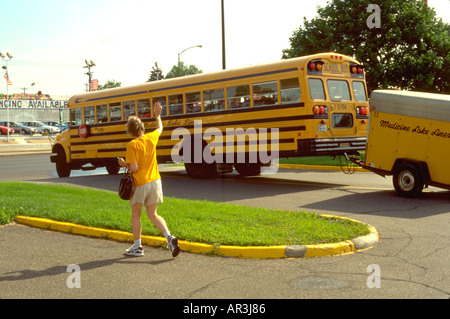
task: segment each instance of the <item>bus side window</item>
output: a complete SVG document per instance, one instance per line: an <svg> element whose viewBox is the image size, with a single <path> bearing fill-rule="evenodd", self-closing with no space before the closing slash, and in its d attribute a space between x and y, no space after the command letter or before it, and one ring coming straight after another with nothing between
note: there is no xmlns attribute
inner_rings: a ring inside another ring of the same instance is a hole
<svg viewBox="0 0 450 319"><path fill-rule="evenodd" d="M137 100L137 107L138 111L137 116L141 119L146 118L150 118L151 116L151 109L150 100L148 99L144 99L140 100Z"/></svg>
<svg viewBox="0 0 450 319"><path fill-rule="evenodd" d="M239 108L250 107L250 94L249 85L243 85L239 86L228 87L227 90L228 109L234 109Z"/></svg>
<svg viewBox="0 0 450 319"><path fill-rule="evenodd" d="M170 95L169 98L169 115L179 115L184 113L183 110L183 94L178 94L174 95Z"/></svg>
<svg viewBox="0 0 450 319"><path fill-rule="evenodd" d="M107 105L97 105L96 108L97 119L97 123L107 123L108 121L108 112Z"/></svg>
<svg viewBox="0 0 450 319"><path fill-rule="evenodd" d="M308 80L309 88L311 96L311 99L316 100L325 100L325 96L323 84L321 80L319 79L311 78L309 79Z"/></svg>
<svg viewBox="0 0 450 319"><path fill-rule="evenodd" d="M70 109L70 116L71 126L80 126L82 123L82 109L80 108Z"/></svg>
<svg viewBox="0 0 450 319"><path fill-rule="evenodd" d="M281 89L280 87L281 102L282 104L300 102L301 94L298 78L293 78L291 79L287 79L281 80Z"/></svg>
<svg viewBox="0 0 450 319"><path fill-rule="evenodd" d="M200 92L196 92L192 93L186 93L186 113L198 113L202 111L201 106L201 96Z"/></svg>
<svg viewBox="0 0 450 319"><path fill-rule="evenodd" d="M225 109L224 88L220 88L218 89L207 90L203 91L204 107L204 111L206 112L223 110Z"/></svg>
<svg viewBox="0 0 450 319"><path fill-rule="evenodd" d="M151 108L153 107L156 102L158 102L160 103L162 107L161 116L167 116L167 99L164 95L163 97L157 97L152 99L152 103Z"/></svg>
<svg viewBox="0 0 450 319"><path fill-rule="evenodd" d="M95 124L95 119L94 106L84 107L84 113L85 119L84 123L87 125L91 124Z"/></svg>
<svg viewBox="0 0 450 319"><path fill-rule="evenodd" d="M136 108L135 101L133 100L129 101L124 101L123 104L123 119L127 121L130 116L136 115Z"/></svg>
<svg viewBox="0 0 450 319"><path fill-rule="evenodd" d="M274 105L278 103L277 81L273 81L269 82L259 83L253 84L253 99L255 107L260 106Z"/></svg>
<svg viewBox="0 0 450 319"><path fill-rule="evenodd" d="M109 104L110 120L112 122L117 121L121 121L122 119L122 110L121 103L119 102L117 103L113 103Z"/></svg>

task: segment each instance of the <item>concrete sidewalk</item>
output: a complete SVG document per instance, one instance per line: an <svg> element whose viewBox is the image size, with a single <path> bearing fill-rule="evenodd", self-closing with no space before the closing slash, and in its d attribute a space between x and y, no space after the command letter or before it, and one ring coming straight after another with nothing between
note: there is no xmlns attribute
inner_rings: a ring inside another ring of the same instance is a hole
<svg viewBox="0 0 450 319"><path fill-rule="evenodd" d="M21 155L44 154L51 154L51 148L50 139L46 137L42 136L34 136L28 137L11 135L8 142L6 136L0 136L0 156L14 156Z"/></svg>

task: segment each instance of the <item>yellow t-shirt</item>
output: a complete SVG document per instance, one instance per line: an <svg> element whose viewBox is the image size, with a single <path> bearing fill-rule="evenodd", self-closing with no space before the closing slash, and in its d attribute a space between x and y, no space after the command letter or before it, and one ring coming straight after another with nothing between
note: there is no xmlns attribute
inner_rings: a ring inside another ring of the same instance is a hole
<svg viewBox="0 0 450 319"><path fill-rule="evenodd" d="M152 132L144 135L131 141L127 146L126 153L126 163L137 163L138 169L133 175L134 181L133 186L137 187L161 178L158 169L156 157L156 147L160 134L157 130Z"/></svg>

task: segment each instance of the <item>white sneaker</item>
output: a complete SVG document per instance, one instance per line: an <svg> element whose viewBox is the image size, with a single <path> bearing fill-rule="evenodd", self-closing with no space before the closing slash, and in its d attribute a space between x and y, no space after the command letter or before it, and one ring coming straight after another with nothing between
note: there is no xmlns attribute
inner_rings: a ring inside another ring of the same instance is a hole
<svg viewBox="0 0 450 319"><path fill-rule="evenodd" d="M143 248L142 246L141 246L137 248L134 245L125 251L124 255L130 256L134 256L139 257L144 255Z"/></svg>
<svg viewBox="0 0 450 319"><path fill-rule="evenodd" d="M167 242L169 249L172 254L173 257L175 257L179 254L180 250L180 249L178 245L178 240L176 237L172 236L170 236L168 241Z"/></svg>

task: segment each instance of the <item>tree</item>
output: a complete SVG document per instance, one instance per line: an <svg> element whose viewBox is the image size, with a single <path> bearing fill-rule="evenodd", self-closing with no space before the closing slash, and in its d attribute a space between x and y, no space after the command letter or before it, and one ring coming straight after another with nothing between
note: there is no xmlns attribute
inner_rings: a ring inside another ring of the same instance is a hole
<svg viewBox="0 0 450 319"><path fill-rule="evenodd" d="M170 71L169 71L165 77L166 79L170 78L174 78L176 77L203 73L203 71L198 69L195 65L192 65L188 66L184 64L185 63L181 61L179 65L174 65Z"/></svg>
<svg viewBox="0 0 450 319"><path fill-rule="evenodd" d="M112 88L121 87L121 82L117 82L117 81L113 79L114 80L107 80L105 84L103 85L98 85L98 90L102 90Z"/></svg>
<svg viewBox="0 0 450 319"><path fill-rule="evenodd" d="M155 62L155 64L152 68L152 70L148 79L147 82L156 81L164 79L164 77L163 73L162 68L160 68L157 64L157 62Z"/></svg>
<svg viewBox="0 0 450 319"><path fill-rule="evenodd" d="M380 8L380 26L370 28L370 16L374 13L367 8L370 1L364 0L332 0L324 7L319 7L317 16L310 21L304 20L304 26L297 28L290 39L291 47L283 51L283 59L323 52L339 52L353 57L365 66L369 91L382 88L392 88L443 93L448 93L450 89L450 25L437 18L435 11L422 0L376 0Z"/></svg>

